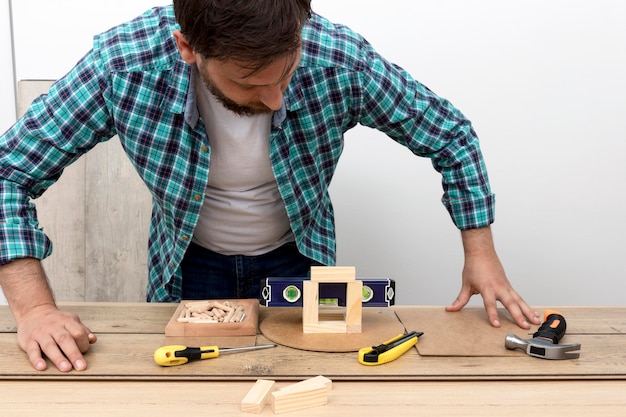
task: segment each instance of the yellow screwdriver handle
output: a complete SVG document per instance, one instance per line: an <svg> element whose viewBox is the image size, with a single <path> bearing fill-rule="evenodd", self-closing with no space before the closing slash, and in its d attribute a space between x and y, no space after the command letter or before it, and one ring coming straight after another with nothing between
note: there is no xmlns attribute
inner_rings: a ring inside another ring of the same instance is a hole
<svg viewBox="0 0 626 417"><path fill-rule="evenodd" d="M154 354L154 360L158 365L165 366L172 366L181 365L193 360L214 358L219 356L219 350L218 346L189 347L182 345L171 345L158 348Z"/></svg>

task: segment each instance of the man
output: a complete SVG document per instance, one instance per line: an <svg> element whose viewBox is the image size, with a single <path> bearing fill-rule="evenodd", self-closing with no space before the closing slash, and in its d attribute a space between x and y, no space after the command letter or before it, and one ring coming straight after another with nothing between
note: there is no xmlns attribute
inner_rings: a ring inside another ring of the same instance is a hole
<svg viewBox="0 0 626 417"><path fill-rule="evenodd" d="M153 196L153 211L149 244L148 301L175 301L185 298L257 297L260 277L305 275L313 264L332 265L335 261L335 233L328 188L342 149L344 132L359 123L382 131L420 156L429 156L444 179L444 203L461 232L465 255L462 289L449 311L461 310L473 294L481 293L491 324L499 327L496 303L500 300L521 328L540 321L538 316L512 288L497 257L490 231L494 204L477 139L469 123L458 110L377 54L361 36L310 12L310 0L174 0L174 7L160 7L94 38L94 48L42 98L34 102L25 116L0 138L0 282L18 325L18 342L36 369L46 369L44 354L62 371L87 368L83 354L97 339L77 316L57 309L39 260L50 254L50 242L37 225L36 215L28 200L38 196L60 176L62 169L101 141L117 134L128 156Z"/></svg>

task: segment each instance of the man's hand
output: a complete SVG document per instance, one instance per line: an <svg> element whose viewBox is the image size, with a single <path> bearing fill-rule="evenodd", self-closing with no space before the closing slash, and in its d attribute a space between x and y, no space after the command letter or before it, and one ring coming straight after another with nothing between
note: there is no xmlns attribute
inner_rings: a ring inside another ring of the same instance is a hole
<svg viewBox="0 0 626 417"><path fill-rule="evenodd" d="M462 235L465 257L465 263L462 275L462 287L460 293L452 304L446 307L446 311L460 311L468 302L472 295L478 294L482 296L485 309L489 320L494 327L501 327L497 309L498 300L507 309L518 326L524 329L530 329L530 323L540 324L541 320L538 312L531 308L513 288L507 278L502 265L496 253L490 228L485 228L466 230L462 231Z"/></svg>
<svg viewBox="0 0 626 417"><path fill-rule="evenodd" d="M82 354L89 350L89 345L97 341L96 337L80 320L76 314L62 311L51 305L42 305L29 312L21 318L17 333L18 344L26 353L31 363L35 369L42 371L46 369L47 365L43 355L50 359L61 372L68 372L73 369L80 370L87 369L87 364Z"/></svg>
<svg viewBox="0 0 626 417"><path fill-rule="evenodd" d="M51 360L60 371L69 373L72 369L81 370L86 369L86 362L83 355L88 349L90 344L95 343L97 339L87 327L83 325L77 315L59 310L56 306L44 272L39 260L30 258L16 260L8 264L0 266L0 283L15 319L17 326L17 337L19 346L25 351L33 367L38 370L45 370L47 366L44 355Z"/></svg>

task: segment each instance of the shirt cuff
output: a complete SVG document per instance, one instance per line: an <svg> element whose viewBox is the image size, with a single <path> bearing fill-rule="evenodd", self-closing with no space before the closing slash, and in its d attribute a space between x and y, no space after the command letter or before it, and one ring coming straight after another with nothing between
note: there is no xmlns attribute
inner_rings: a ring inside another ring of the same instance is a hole
<svg viewBox="0 0 626 417"><path fill-rule="evenodd" d="M462 199L448 199L442 198L442 202L448 211L456 227L461 230L485 227L493 223L495 219L495 194L490 194L482 198Z"/></svg>
<svg viewBox="0 0 626 417"><path fill-rule="evenodd" d="M13 220L10 219L0 222L0 265L6 264L16 259L25 258L30 258L43 259L52 253L52 244L50 240L41 229L24 224L22 220L16 219Z"/></svg>

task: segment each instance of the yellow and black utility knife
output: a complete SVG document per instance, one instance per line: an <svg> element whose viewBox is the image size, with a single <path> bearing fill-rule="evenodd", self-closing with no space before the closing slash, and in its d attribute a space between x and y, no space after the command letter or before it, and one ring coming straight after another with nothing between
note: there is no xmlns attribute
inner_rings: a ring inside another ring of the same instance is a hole
<svg viewBox="0 0 626 417"><path fill-rule="evenodd" d="M416 344L419 337L423 335L423 332L418 332L414 331L407 334L401 334L379 345L370 347L366 347L359 350L359 362L364 365L378 365L390 362L398 358Z"/></svg>

